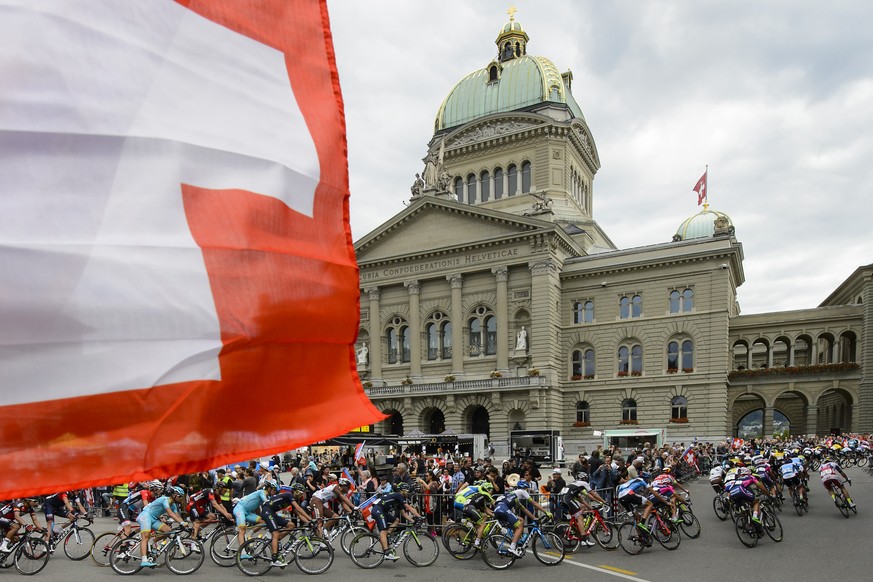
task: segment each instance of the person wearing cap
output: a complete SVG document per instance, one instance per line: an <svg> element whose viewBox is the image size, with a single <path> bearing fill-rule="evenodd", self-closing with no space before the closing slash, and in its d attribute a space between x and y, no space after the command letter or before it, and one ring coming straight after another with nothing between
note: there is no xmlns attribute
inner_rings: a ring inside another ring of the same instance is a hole
<svg viewBox="0 0 873 582"><path fill-rule="evenodd" d="M562 475L561 469L556 467L552 471L545 486L546 489L549 493L549 502L551 511L556 517L556 521L560 521L562 512L560 500L560 495L567 485Z"/></svg>

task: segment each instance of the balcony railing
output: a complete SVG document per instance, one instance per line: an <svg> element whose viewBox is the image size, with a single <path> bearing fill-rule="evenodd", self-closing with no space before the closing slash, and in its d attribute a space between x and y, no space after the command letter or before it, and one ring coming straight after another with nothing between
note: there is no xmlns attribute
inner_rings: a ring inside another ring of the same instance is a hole
<svg viewBox="0 0 873 582"><path fill-rule="evenodd" d="M795 366L760 368L756 368L731 371L728 375L728 380L738 380L746 378L762 378L778 376L791 376L802 375L825 374L850 371L861 369L858 363L837 363L835 364L819 364L804 366Z"/></svg>
<svg viewBox="0 0 873 582"><path fill-rule="evenodd" d="M405 394L409 395L427 393L470 392L487 390L514 389L529 387L543 386L547 384L545 376L526 376L519 377L500 378L462 381L414 384L409 385L370 387L364 389L368 396L381 396Z"/></svg>

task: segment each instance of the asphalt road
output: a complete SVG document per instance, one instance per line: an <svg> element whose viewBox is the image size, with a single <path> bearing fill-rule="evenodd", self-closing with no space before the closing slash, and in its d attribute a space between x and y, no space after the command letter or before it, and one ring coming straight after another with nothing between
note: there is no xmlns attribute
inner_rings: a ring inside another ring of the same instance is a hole
<svg viewBox="0 0 873 582"><path fill-rule="evenodd" d="M713 492L705 480L691 484L693 506L702 526L702 536L696 540L684 538L676 551L669 552L658 546L648 549L638 556L631 556L620 550L607 552L597 547L582 549L559 566L548 568L538 563L530 553L508 570L499 572L490 569L477 557L468 561L456 561L443 551L434 566L423 569L415 568L403 559L393 564L387 562L375 570L360 570L339 550L332 568L321 577L368 582L394 578L457 580L459 575L467 582L498 580L502 582L530 582L532 576L558 576L565 581L568 577L594 582L615 582L622 579L654 582L713 581L774 582L795 581L862 580L873 577L873 555L869 541L873 523L873 479L858 468L846 471L854 483L849 491L858 505L858 514L846 519L839 513L818 481L814 479L810 499L810 513L800 518L789 506L779 515L784 531L784 541L776 544L766 537L752 550L742 546L730 521L718 522L712 509ZM91 561L72 562L60 552L53 556L44 570L35 577L51 581L120 579L111 569L95 567ZM245 576L235 568L218 568L207 557L203 565L190 579L215 581L246 580ZM292 565L282 571L274 569L263 578L272 579L307 576ZM136 578L173 579L175 575L163 568L137 573ZM114 529L111 519L100 519L93 526L95 533ZM1 576L18 576L13 569L2 572Z"/></svg>

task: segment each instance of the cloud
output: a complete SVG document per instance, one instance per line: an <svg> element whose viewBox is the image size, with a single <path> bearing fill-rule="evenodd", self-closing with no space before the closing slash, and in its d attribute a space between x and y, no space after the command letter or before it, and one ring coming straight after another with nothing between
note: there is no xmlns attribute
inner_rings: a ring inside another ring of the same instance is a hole
<svg viewBox="0 0 873 582"><path fill-rule="evenodd" d="M549 57L560 70L574 70L573 92L593 133L603 165L594 182L594 216L615 243L624 248L669 241L679 224L698 210L691 188L709 163L712 208L729 213L744 246L746 282L738 292L744 313L815 307L859 265L873 262L873 241L867 224L873 208L873 146L867 132L873 125L873 39L866 30L873 17L873 4L801 1L607 2L591 1L519 2L517 17L530 36L529 53ZM496 53L494 39L507 18L505 3L446 0L440 3L374 0L365 3L344 0L328 2L348 123L352 230L357 240L400 211L433 133L433 121L439 105L459 79L487 64Z"/></svg>

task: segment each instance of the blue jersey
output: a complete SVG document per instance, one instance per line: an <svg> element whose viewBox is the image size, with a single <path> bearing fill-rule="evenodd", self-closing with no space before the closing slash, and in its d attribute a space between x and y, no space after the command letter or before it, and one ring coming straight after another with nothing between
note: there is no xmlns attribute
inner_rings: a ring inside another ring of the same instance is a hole
<svg viewBox="0 0 873 582"><path fill-rule="evenodd" d="M172 503L169 497L165 496L161 496L144 507L142 514L147 514L154 518L158 518L163 515L169 510L179 513L176 504Z"/></svg>
<svg viewBox="0 0 873 582"><path fill-rule="evenodd" d="M254 513L262 503L267 502L267 496L264 490L260 489L250 494L245 496L238 501L237 506L241 507L248 513Z"/></svg>
<svg viewBox="0 0 873 582"><path fill-rule="evenodd" d="M638 477L639 478L632 479L624 483L619 485L618 492L618 498L621 498L631 494L644 495L648 486L644 480Z"/></svg>

